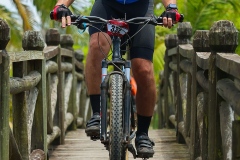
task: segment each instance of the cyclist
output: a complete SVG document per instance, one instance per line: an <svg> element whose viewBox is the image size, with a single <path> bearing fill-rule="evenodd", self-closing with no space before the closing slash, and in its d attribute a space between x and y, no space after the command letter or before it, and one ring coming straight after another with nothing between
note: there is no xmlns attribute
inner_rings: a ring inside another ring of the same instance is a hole
<svg viewBox="0 0 240 160"><path fill-rule="evenodd" d="M137 84L138 89L136 97L137 113L137 117L138 121L135 141L138 157L152 157L154 153L153 147L154 143L148 138L148 132L156 100L156 89L153 71L153 66L152 61L154 49L155 27L152 25L147 25L142 30L133 37L131 41L130 56L132 67L132 72ZM85 72L85 77L93 113L92 117L87 123L85 132L86 132L88 136L96 136L100 131L100 118L99 114L100 110L100 94L101 72L101 61L104 57L101 50L108 54L110 48L109 43L111 39L106 33L102 34L99 34L99 30L93 27L89 27L90 40L89 43L89 51L87 56ZM141 17L145 16L150 17L153 13L154 0L95 0L94 4L91 11L91 16L98 16L105 19L120 18L124 18L128 19L136 17ZM68 7L72 4L74 0L58 0L53 10L53 15L54 19L62 22L62 26L63 28L71 24L71 20L70 15L72 14ZM163 23L165 27L171 28L173 24L178 22L179 18L176 4L176 0L162 0L162 3L166 9L161 16L163 17ZM130 37L138 31L141 26L137 25L130 25L130 31L129 33ZM101 24L95 26L101 30ZM101 46L102 50L98 48Z"/></svg>

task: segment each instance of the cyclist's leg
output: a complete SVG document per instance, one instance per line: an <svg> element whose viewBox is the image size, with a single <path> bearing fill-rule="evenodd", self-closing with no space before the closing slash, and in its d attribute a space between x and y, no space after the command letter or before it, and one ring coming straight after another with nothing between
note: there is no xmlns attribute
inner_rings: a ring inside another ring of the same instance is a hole
<svg viewBox="0 0 240 160"><path fill-rule="evenodd" d="M99 135L100 129L100 119L99 115L100 109L100 94L101 72L101 61L109 51L110 47L109 41L111 43L110 37L105 33L103 32L99 32L98 28L99 29L101 29L101 25L95 25L98 29L91 27L89 28L90 38L89 45L89 49L86 61L85 76L86 83L88 92L89 97L90 95L90 100L92 108L93 114L92 118L87 123L85 132L86 132L88 136L95 136ZM106 12L104 12L105 10L105 6L103 5L101 0L100 0L95 1L95 2L91 12L91 16L97 16L105 18L108 18Z"/></svg>
<svg viewBox="0 0 240 160"><path fill-rule="evenodd" d="M155 84L152 60L154 46L155 30L154 26L148 25L142 29L134 38L132 42L131 51L132 67L133 75L137 83L137 93L136 97L137 115L138 123L137 128L137 132L135 142L136 147L138 156L146 158L152 157L154 153L153 146L153 142L149 139L148 135L148 131L153 113L154 108L156 99L156 88ZM149 2L149 9L145 16L150 16L153 12L153 7L152 9L153 4L151 0ZM138 31L143 26L138 26L138 28L134 28L134 32Z"/></svg>
<svg viewBox="0 0 240 160"><path fill-rule="evenodd" d="M137 124L137 133L135 142L137 150L138 155L141 157L152 157L154 153L153 149L153 145L152 141L148 138L148 131L153 113L154 108L156 99L156 88L153 73L153 69L152 62L148 60L139 58L134 58L133 60L132 58L132 63L133 73L136 80L138 89L137 92L136 98L137 114L138 123Z"/></svg>
<svg viewBox="0 0 240 160"><path fill-rule="evenodd" d="M94 136L98 137L100 132L100 115L99 117L100 109L100 93L101 73L101 60L105 57L104 54L108 55L107 54L109 51L110 46L109 45L106 39L107 36L109 42L111 40L110 39L108 35L104 35L107 33L94 33L90 38L88 56L87 54L85 73L85 77L88 93L90 97L91 106L92 106L93 115L86 125L86 129L85 132L86 132L88 136ZM101 46L101 51L99 47L99 46Z"/></svg>

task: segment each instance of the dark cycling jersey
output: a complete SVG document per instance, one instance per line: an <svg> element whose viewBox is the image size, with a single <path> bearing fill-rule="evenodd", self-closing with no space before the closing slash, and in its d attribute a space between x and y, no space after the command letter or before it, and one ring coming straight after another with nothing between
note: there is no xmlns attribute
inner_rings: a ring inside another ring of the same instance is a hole
<svg viewBox="0 0 240 160"><path fill-rule="evenodd" d="M142 17L146 16L149 17L153 15L153 0L137 0L136 2L132 3L126 5L118 2L115 0L95 0L95 2L92 8L91 14L89 15L93 16L97 16L101 17L105 19L119 18L123 18L130 19L136 17ZM155 27L152 25L146 25L142 30L142 25L138 25L130 24L129 26L129 30L130 32L128 33L129 37L133 36L137 31L138 33L131 39L130 46L130 59L137 58L141 58L146 59L152 61L154 49L155 31ZM89 31L90 35L91 35L95 33L100 31L99 30L93 27L89 27ZM102 29L102 24L94 24L94 26L100 29ZM140 33L138 31L141 29Z"/></svg>
<svg viewBox="0 0 240 160"><path fill-rule="evenodd" d="M139 0L115 0L118 2L124 4L129 4L137 1Z"/></svg>

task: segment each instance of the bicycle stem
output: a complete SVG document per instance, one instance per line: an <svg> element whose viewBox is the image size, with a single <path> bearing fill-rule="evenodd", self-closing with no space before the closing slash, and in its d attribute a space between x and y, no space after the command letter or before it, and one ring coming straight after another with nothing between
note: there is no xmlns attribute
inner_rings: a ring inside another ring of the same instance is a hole
<svg viewBox="0 0 240 160"><path fill-rule="evenodd" d="M120 57L121 59L120 50L121 39L118 37L114 36L112 39L113 46L113 50L112 61L115 62L113 61L117 61L121 60Z"/></svg>

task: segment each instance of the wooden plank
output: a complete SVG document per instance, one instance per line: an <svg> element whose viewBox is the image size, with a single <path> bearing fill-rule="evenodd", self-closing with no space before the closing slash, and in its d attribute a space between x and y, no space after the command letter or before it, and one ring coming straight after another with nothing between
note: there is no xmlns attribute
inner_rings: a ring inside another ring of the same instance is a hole
<svg viewBox="0 0 240 160"><path fill-rule="evenodd" d="M41 79L37 86L36 86L39 92L38 94L35 111L34 116L32 131L32 150L39 149L43 150L46 154L47 152L47 102L46 93L47 95L46 88L46 72L45 67L46 63L45 59L43 60L39 60L31 61L31 66L37 71L41 74Z"/></svg>
<svg viewBox="0 0 240 160"><path fill-rule="evenodd" d="M176 72L177 72L177 64L172 61L169 63L169 65L170 69ZM165 68L164 69L165 71Z"/></svg>
<svg viewBox="0 0 240 160"><path fill-rule="evenodd" d="M65 141L65 145L54 146L50 146L49 148L50 160L81 160L104 160L108 159L108 152L100 142L101 141L91 141L89 137L87 137L83 129L78 129L74 131L67 132ZM189 155L187 146L183 144L176 143L176 138L175 134L176 134L174 129L161 129L159 130L150 130L149 133L150 138L155 142L154 148L155 152L154 157L150 160L170 160L174 159L183 160L189 160ZM128 152L129 160L134 160L132 155Z"/></svg>
<svg viewBox="0 0 240 160"><path fill-rule="evenodd" d="M169 119L169 118L172 113L169 112L171 112L171 108L169 106L169 99L174 95L169 95L169 89L171 89L169 80L171 72L170 65L171 62L174 62L174 57L177 57L178 49L177 44L178 46L178 38L176 34L169 34L171 35L166 35L165 40L166 49L165 54L164 60L165 62L165 69L163 79L163 100L164 102L162 110L163 115L162 118L163 121L162 124L165 124L165 127L170 128L174 128L174 126ZM176 67L176 69L175 74L177 70L177 65ZM173 73L174 75L174 72Z"/></svg>
<svg viewBox="0 0 240 160"><path fill-rule="evenodd" d="M236 79L235 77L234 82L234 84L237 89L240 90L240 79Z"/></svg>
<svg viewBox="0 0 240 160"><path fill-rule="evenodd" d="M202 90L203 88L205 92L208 92L209 86L208 79L205 77L204 72L203 70L199 70L196 75L196 78L198 83L202 88Z"/></svg>
<svg viewBox="0 0 240 160"><path fill-rule="evenodd" d="M51 134L53 131L53 119L52 106L51 108L52 101L53 101L56 102L53 100L52 100L51 93L54 87L50 84L52 84L51 81L52 74L46 72L46 94L47 110L47 134Z"/></svg>
<svg viewBox="0 0 240 160"><path fill-rule="evenodd" d="M41 79L41 75L40 73L36 71L33 71L28 74L29 75L22 77L24 78L15 77L11 77L10 80L10 92L11 94L15 94L25 91L29 90L37 85Z"/></svg>
<svg viewBox="0 0 240 160"><path fill-rule="evenodd" d="M174 48L169 49L167 53L167 56L172 56L177 54L177 51L178 47L174 47Z"/></svg>
<svg viewBox="0 0 240 160"><path fill-rule="evenodd" d="M17 62L31 60L40 59L44 59L44 56L42 51L19 51L17 52L8 52L10 57L10 61L13 62Z"/></svg>
<svg viewBox="0 0 240 160"><path fill-rule="evenodd" d="M48 60L46 63L46 73L56 73L58 69L58 64L55 62L51 60Z"/></svg>
<svg viewBox="0 0 240 160"><path fill-rule="evenodd" d="M2 62L2 54L1 53L0 55L0 65ZM1 50L0 50L0 53L3 51Z"/></svg>
<svg viewBox="0 0 240 160"><path fill-rule="evenodd" d="M168 50L166 50L164 59L165 63L164 66L165 64L164 69L165 67L164 76L164 80L163 78L164 82L163 90L164 96L164 122L166 126L164 126L168 128L172 125L170 125L169 116L170 116L169 111L169 97L168 93L169 95L168 89L169 91L169 78L170 70L169 66L170 58L168 55Z"/></svg>
<svg viewBox="0 0 240 160"><path fill-rule="evenodd" d="M9 112L9 94L10 90L9 83L9 57L6 51L4 50L3 49L0 53L0 55L2 58L2 65L0 62L0 159L3 160L8 160L9 154Z"/></svg>
<svg viewBox="0 0 240 160"><path fill-rule="evenodd" d="M50 59L54 57L58 54L60 54L60 50L59 46L49 46L45 48L44 47L43 53L46 60Z"/></svg>
<svg viewBox="0 0 240 160"><path fill-rule="evenodd" d="M216 66L217 66L223 71L227 73L232 75L233 76L238 78L239 80L240 78L240 73L239 75L240 65L240 56L238 54L222 53L217 53L216 58Z"/></svg>
<svg viewBox="0 0 240 160"><path fill-rule="evenodd" d="M239 160L240 154L240 137L239 139L240 131L240 120L235 120L234 122L233 120L232 127L232 132L233 136L232 145L233 150L232 151L232 159L235 160Z"/></svg>
<svg viewBox="0 0 240 160"><path fill-rule="evenodd" d="M232 158L230 153L232 152L232 139L233 141L232 134L232 123L234 120L234 113L232 109L230 104L228 102L222 101L220 104L220 121L221 129L222 145L223 159L230 159Z"/></svg>
<svg viewBox="0 0 240 160"><path fill-rule="evenodd" d="M222 79L217 82L217 84L216 89L219 95L226 101L231 104L232 108L236 114L240 115L240 101L239 96L240 98L240 92L235 86L233 81L229 79L225 78L226 79Z"/></svg>
<svg viewBox="0 0 240 160"><path fill-rule="evenodd" d="M216 89L216 82L221 79L225 76L223 72L216 66L217 60L218 59L219 59L217 52L226 53L233 53L237 46L238 42L238 32L233 23L229 21L225 20L220 20L222 21L218 21L214 22L209 32L209 45L211 49L211 54L209 58L209 96L208 101L209 99L208 122L208 159L214 160L219 159L223 159L223 155L222 140L220 128L220 115L219 110L220 102L222 101L220 96L217 94Z"/></svg>
<svg viewBox="0 0 240 160"><path fill-rule="evenodd" d="M75 59L75 60L75 66L78 68L75 68L79 71L84 71L84 64L76 60L78 59Z"/></svg>
<svg viewBox="0 0 240 160"><path fill-rule="evenodd" d="M69 57L73 57L73 51L70 50L65 48L61 48L61 55L64 56Z"/></svg>
<svg viewBox="0 0 240 160"><path fill-rule="evenodd" d="M216 55L214 52L210 55L209 60L209 81L208 79L209 87L209 93L208 104L212 107L208 107L208 159L221 159L221 154L219 154L219 152L221 153L221 144L220 125L219 102L219 97L217 94L216 87L216 83L218 80L220 75L219 74L217 67L215 65L216 59Z"/></svg>
<svg viewBox="0 0 240 160"><path fill-rule="evenodd" d="M180 83L180 79L181 75L183 72L180 67L180 62L186 57L192 58L193 52L192 46L190 44L190 38L192 35L192 27L190 23L188 22L182 22L184 23L180 23L177 29L178 40L178 44L181 46L178 46L177 63L178 64L177 67L177 101L176 106L177 110L176 121L177 119L177 124L178 126L183 120L183 108L182 101L183 103L181 88ZM177 126L177 141L180 143L185 143L184 137L183 137L179 131L179 127ZM180 52L184 51L182 50L183 48L187 50L187 53L181 53L185 55L183 57ZM184 47L181 47L182 46Z"/></svg>
<svg viewBox="0 0 240 160"><path fill-rule="evenodd" d="M183 59L180 63L179 65L181 69L182 70L186 73L191 73L190 76L192 73L192 69L193 65L192 67L192 62L187 59Z"/></svg>
<svg viewBox="0 0 240 160"><path fill-rule="evenodd" d="M208 65L209 57L211 53L209 52L196 52L196 60L198 67L203 68L201 69L207 70L208 69Z"/></svg>
<svg viewBox="0 0 240 160"><path fill-rule="evenodd" d="M73 68L74 65L72 63L66 62L62 62L61 65L61 71L66 72L72 72Z"/></svg>
<svg viewBox="0 0 240 160"><path fill-rule="evenodd" d="M12 95L13 101L13 133L16 140L17 144L19 148L20 153L22 156L22 158L28 160L29 156L28 149L29 142L28 141L28 122L27 120L28 112L26 100L26 93L24 92L23 92L16 94ZM14 63L13 64L13 76L16 77L22 78L25 74L26 76L26 63L24 62L16 62Z"/></svg>
<svg viewBox="0 0 240 160"><path fill-rule="evenodd" d="M16 160L16 159L19 160L23 160L19 150L18 146L11 130L9 126L9 132L10 130L9 135L9 159L8 158L7 156L6 160ZM0 154L3 155L5 154Z"/></svg>
<svg viewBox="0 0 240 160"><path fill-rule="evenodd" d="M191 128L189 132L190 132L190 145L189 143L190 158L191 160L195 159L197 154L196 150L196 146L194 144L196 141L197 137L196 133L197 123L196 119L197 115L197 104L196 100L197 96L197 83L196 74L197 70L196 55L195 50L193 54L191 61L192 59L191 76L191 83L190 90L191 90L190 94L191 94L189 98L188 96L188 99L191 98L190 101L190 105L191 109L190 110L191 114L190 121L190 128ZM196 39L194 36L194 40ZM188 92L189 94L189 91Z"/></svg>
<svg viewBox="0 0 240 160"><path fill-rule="evenodd" d="M176 111L177 111L176 116L177 128L176 126L177 132L177 142L180 143L185 143L184 137L183 136L179 130L178 124L179 126L180 122L182 122L184 117L183 116L183 108L182 101L183 103L181 88L181 84L180 86L181 80L181 74L184 72L181 70L180 63L183 59L183 58L178 52L177 57L177 86L176 84L177 88L177 94Z"/></svg>
<svg viewBox="0 0 240 160"><path fill-rule="evenodd" d="M61 54L58 54L55 60L58 65L58 69L57 74L58 78L57 93L57 104L54 116L54 121L53 125L59 127L61 131L60 137L56 140L55 139L54 144L63 144L64 142L65 135L64 126L65 113L64 104L64 82L63 78L62 65L61 67L62 59Z"/></svg>
<svg viewBox="0 0 240 160"><path fill-rule="evenodd" d="M76 130L77 128L77 119L78 115L76 101L76 88L77 80L75 74L75 60L77 60L73 57L75 57L75 53L73 52L72 51L73 58L67 60L68 62L72 64L72 72L71 72L73 77L72 80L72 87L70 95L69 106L69 110L71 114L72 112L73 117L73 121L72 124L71 124L69 129L71 129Z"/></svg>
<svg viewBox="0 0 240 160"><path fill-rule="evenodd" d="M179 52L181 55L182 56L186 58L191 59L193 55L194 54L195 54L193 47L191 44L182 44L184 45L179 45Z"/></svg>
<svg viewBox="0 0 240 160"><path fill-rule="evenodd" d="M197 100L196 98L197 104L197 120L199 132L196 132L196 136L200 137L195 139L195 144L199 143L200 147L199 147L195 145L194 146L197 151L194 152L200 152L200 157L204 160L206 160L208 155L207 156L208 146L208 132L207 123L208 123L206 119L207 119L208 112L207 114L208 106L208 94L207 94L204 92L199 92L201 93L197 94Z"/></svg>

